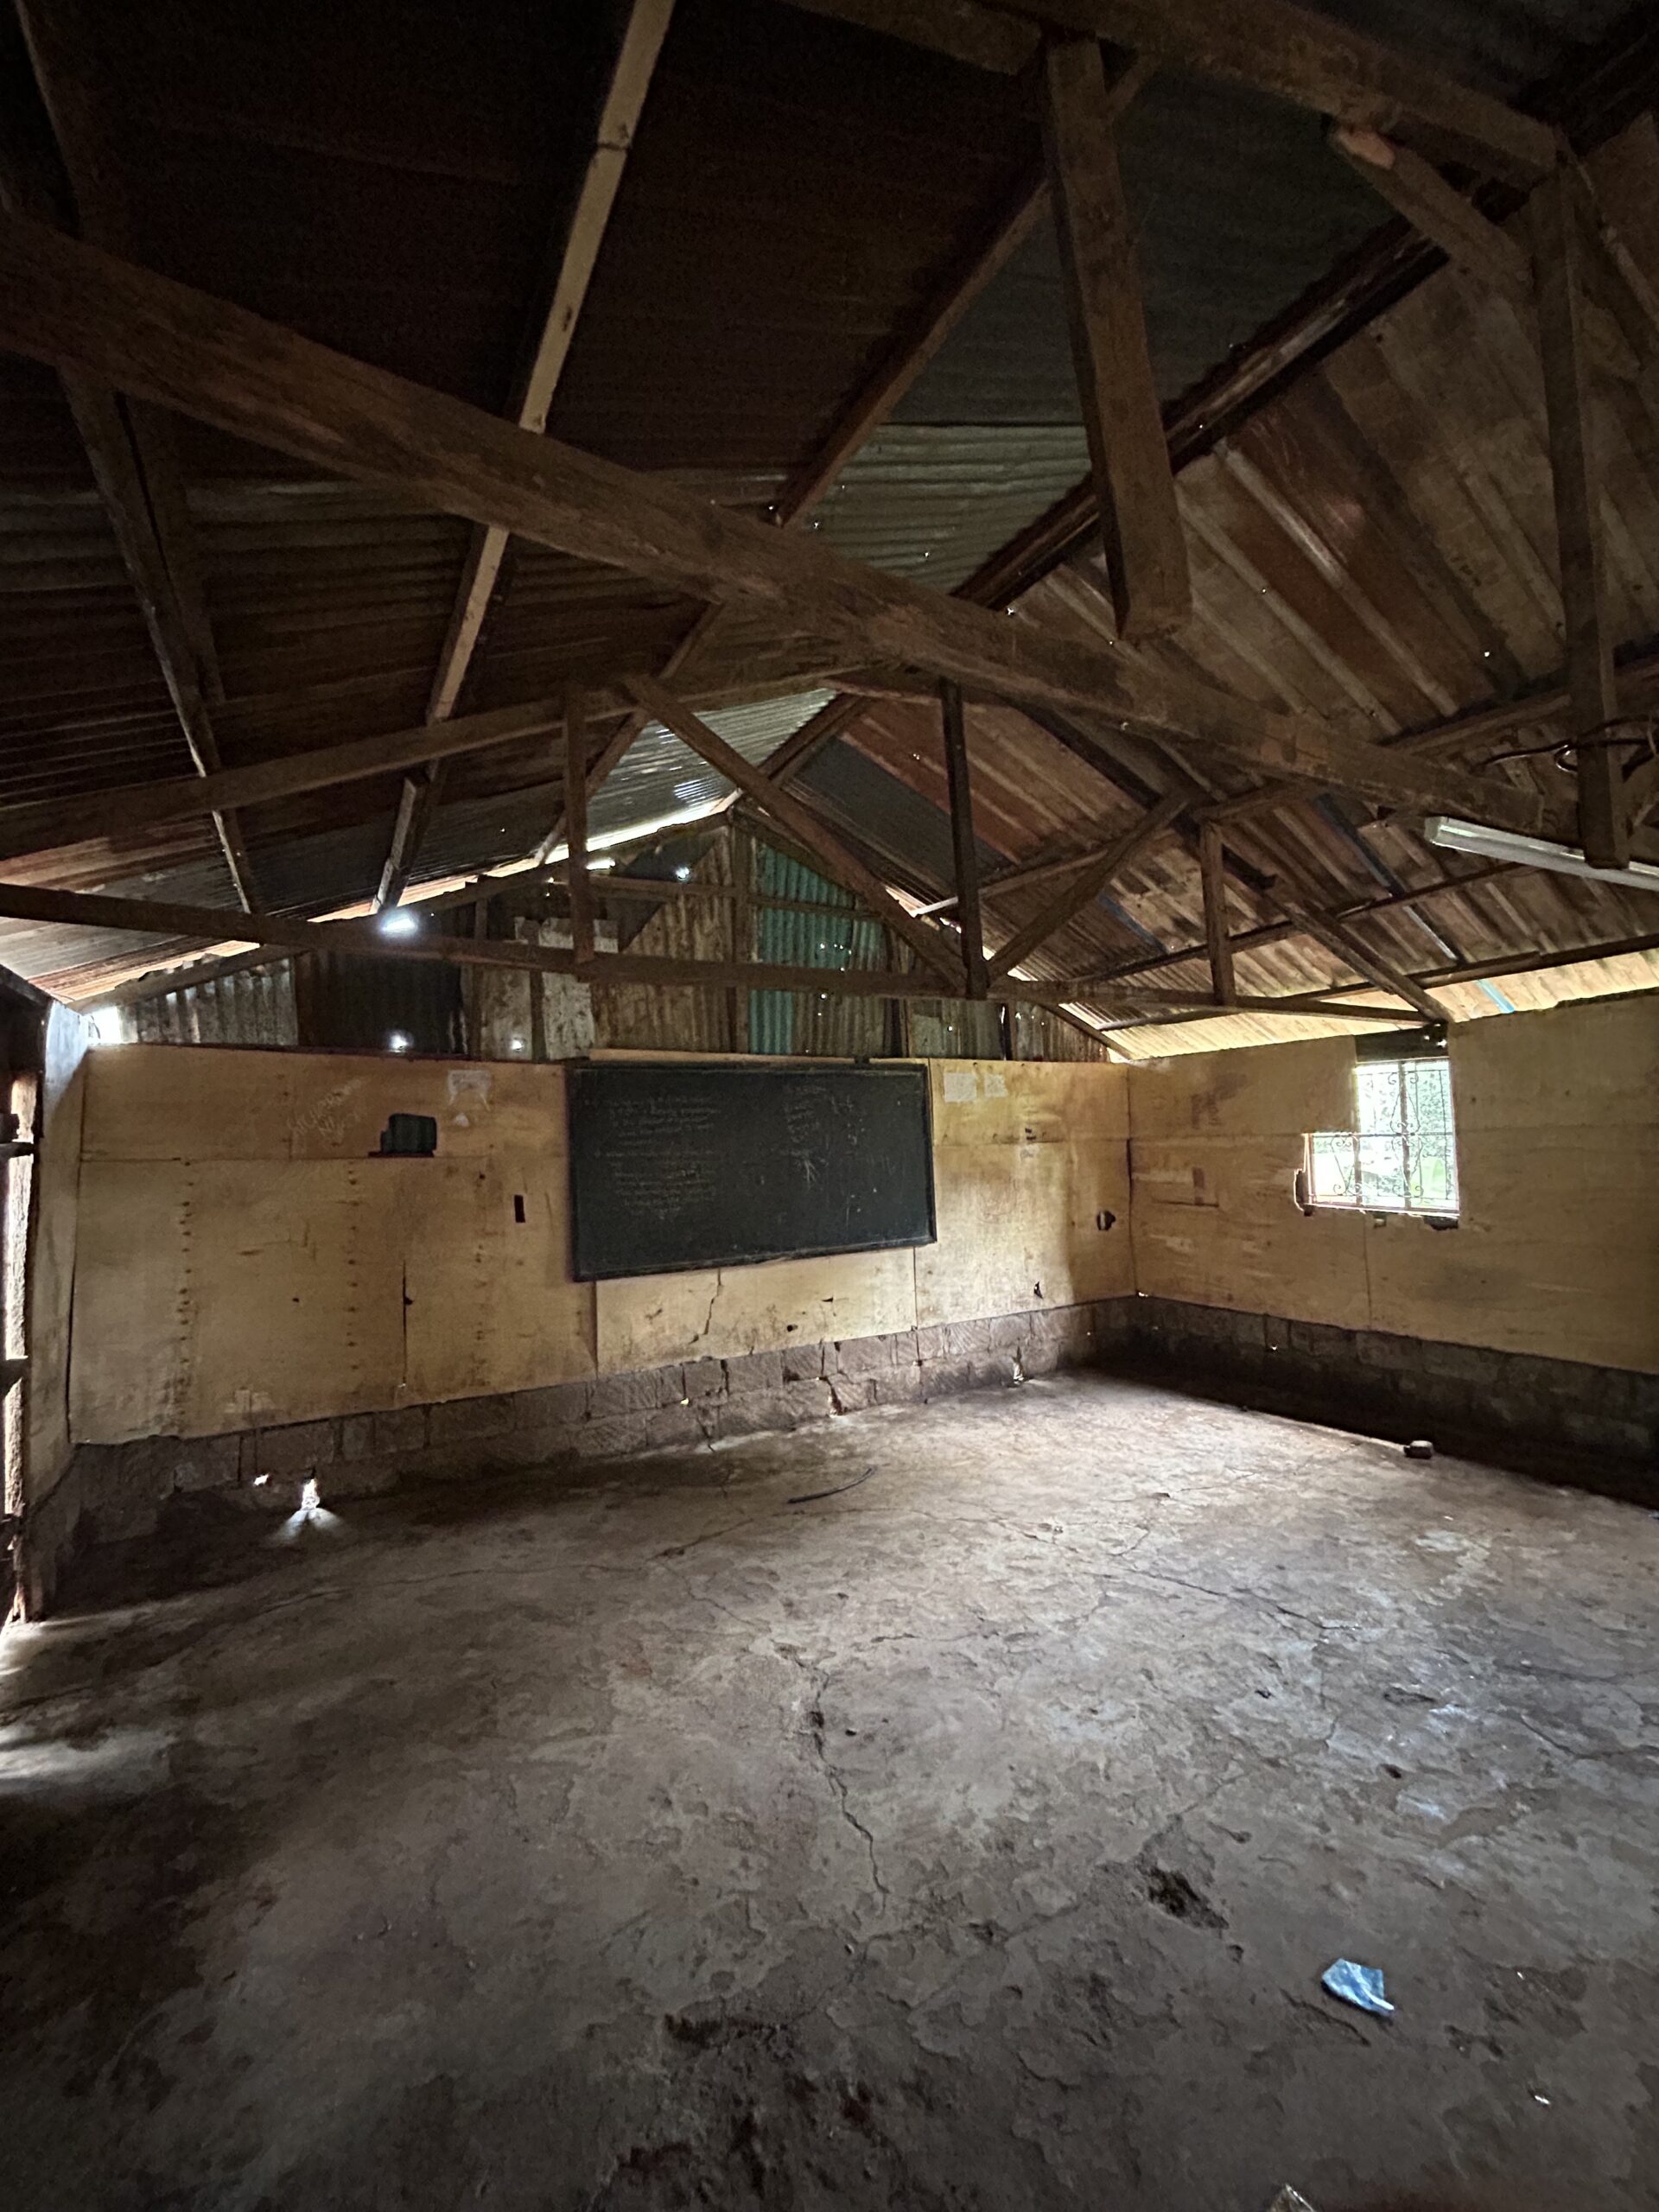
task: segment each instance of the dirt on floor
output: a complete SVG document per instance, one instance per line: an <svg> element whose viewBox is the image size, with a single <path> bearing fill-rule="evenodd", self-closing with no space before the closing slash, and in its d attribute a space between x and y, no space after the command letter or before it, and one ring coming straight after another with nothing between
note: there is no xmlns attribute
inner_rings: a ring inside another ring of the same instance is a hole
<svg viewBox="0 0 1659 2212"><path fill-rule="evenodd" d="M1659 1520L1639 1509L1136 1384L1084 1375L586 1476L415 1494L273 1528L227 1508L181 1519L157 1544L91 1561L79 1611L8 1636L0 1654L0 2139L8 2199L32 2212L411 2208L1124 2208L1137 2212L1262 2212L1287 2181L1324 2212L1630 2212L1659 2201L1659 1681L1652 1638ZM1321 1972L1342 1956L1382 1968L1394 2015L1373 2018L1324 1993Z"/></svg>

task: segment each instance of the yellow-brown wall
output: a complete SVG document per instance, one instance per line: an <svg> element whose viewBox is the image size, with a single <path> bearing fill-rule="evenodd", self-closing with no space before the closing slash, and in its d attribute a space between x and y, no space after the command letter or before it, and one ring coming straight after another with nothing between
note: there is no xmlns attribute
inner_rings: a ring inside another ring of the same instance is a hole
<svg viewBox="0 0 1659 2212"><path fill-rule="evenodd" d="M1144 1293L1179 1300L1653 1372L1659 1369L1659 999L1595 1002L1456 1027L1451 1048L1464 1208L1458 1230L1294 1207L1290 1189L1306 1129L1349 1123L1354 1048L1344 1039L1139 1065L931 1062L939 1238L931 1247L585 1285L569 1278L563 1071L557 1067L142 1046L92 1053L86 1065L68 1411L76 1443L186 1436L517 1390L604 1373ZM434 1160L372 1157L391 1110L435 1114L442 1134Z"/></svg>
<svg viewBox="0 0 1659 2212"><path fill-rule="evenodd" d="M1455 1230L1330 1210L1303 1217L1291 1197L1306 1131L1352 1126L1353 1044L1342 1038L1138 1064L1129 1074L1135 1287L1148 1294L1305 1320L1652 1372L1659 1370L1659 997L1643 996L1462 1024L1452 1029L1450 1049L1461 1188L1461 1218Z"/></svg>
<svg viewBox="0 0 1659 2212"><path fill-rule="evenodd" d="M194 1435L521 1389L704 1355L715 1357L1112 1297L1131 1290L1126 1070L1101 1064L931 1062L939 1242L923 1248L584 1285L569 1277L563 1076L560 1067L155 1046L96 1052L88 1061L70 1394L75 1440L110 1444L154 1434ZM434 1114L440 1127L436 1159L372 1158L391 1111Z"/></svg>

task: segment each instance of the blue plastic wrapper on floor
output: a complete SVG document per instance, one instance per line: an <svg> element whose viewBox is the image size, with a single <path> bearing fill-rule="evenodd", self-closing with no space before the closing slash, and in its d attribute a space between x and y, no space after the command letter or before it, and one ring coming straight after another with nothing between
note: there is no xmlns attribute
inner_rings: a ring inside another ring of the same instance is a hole
<svg viewBox="0 0 1659 2212"><path fill-rule="evenodd" d="M1382 1971L1341 1958L1326 1969L1320 1979L1327 1993L1366 2012L1382 2016L1392 2014L1396 2008L1385 1999Z"/></svg>

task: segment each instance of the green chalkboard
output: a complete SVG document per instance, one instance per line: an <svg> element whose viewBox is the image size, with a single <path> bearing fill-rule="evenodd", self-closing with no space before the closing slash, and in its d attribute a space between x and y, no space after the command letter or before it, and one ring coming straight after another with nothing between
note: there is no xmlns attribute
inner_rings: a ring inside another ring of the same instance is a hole
<svg viewBox="0 0 1659 2212"><path fill-rule="evenodd" d="M567 1076L573 1272L577 1280L594 1280L932 1243L937 1235L926 1071L912 1065L761 1066L688 1063L597 1062L573 1066Z"/></svg>

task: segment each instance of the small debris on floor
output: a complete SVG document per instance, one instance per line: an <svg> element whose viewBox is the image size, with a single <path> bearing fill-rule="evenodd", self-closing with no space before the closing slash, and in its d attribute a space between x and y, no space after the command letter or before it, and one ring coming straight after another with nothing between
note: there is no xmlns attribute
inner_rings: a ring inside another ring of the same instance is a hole
<svg viewBox="0 0 1659 2212"><path fill-rule="evenodd" d="M1408 1441L1403 1448L1405 1456L1414 1459L1429 1460L1434 1457L1434 1447L1432 1442L1427 1440L1417 1439Z"/></svg>
<svg viewBox="0 0 1659 2212"><path fill-rule="evenodd" d="M1268 2212L1314 2212L1314 2209L1302 2195L1287 2183L1278 2193L1268 2206Z"/></svg>
<svg viewBox="0 0 1659 2212"><path fill-rule="evenodd" d="M1391 2015L1396 2008L1385 1997L1383 1971L1339 1958L1321 1976L1322 1986L1333 1996L1360 2009L1381 2016Z"/></svg>

